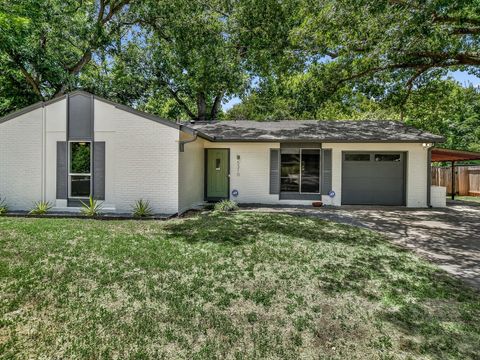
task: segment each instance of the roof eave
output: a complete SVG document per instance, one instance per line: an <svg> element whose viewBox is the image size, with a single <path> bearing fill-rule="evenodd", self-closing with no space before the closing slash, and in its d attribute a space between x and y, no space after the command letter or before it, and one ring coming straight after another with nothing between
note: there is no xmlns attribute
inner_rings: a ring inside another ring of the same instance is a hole
<svg viewBox="0 0 480 360"><path fill-rule="evenodd" d="M413 139L409 140L395 139L304 139L300 138L282 139L256 139L234 138L229 138L213 137L198 132L199 136L206 138L208 140L216 142L261 142L265 143L272 142L276 143L280 142L283 143L297 143L301 142L308 143L365 143L426 143L424 142L433 143L439 143L443 142L443 140L428 138L430 139Z"/></svg>
<svg viewBox="0 0 480 360"><path fill-rule="evenodd" d="M64 96L59 97L46 101L40 101L38 102L23 108L15 111L0 118L0 124L8 121L28 113L57 102L65 99L67 95L62 95Z"/></svg>

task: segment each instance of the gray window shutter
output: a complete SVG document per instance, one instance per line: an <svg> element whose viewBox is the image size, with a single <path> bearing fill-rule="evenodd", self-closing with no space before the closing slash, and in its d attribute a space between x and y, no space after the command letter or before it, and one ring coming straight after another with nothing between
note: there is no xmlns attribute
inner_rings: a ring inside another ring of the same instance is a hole
<svg viewBox="0 0 480 360"><path fill-rule="evenodd" d="M94 142L93 167L93 198L100 200L105 200L105 142Z"/></svg>
<svg viewBox="0 0 480 360"><path fill-rule="evenodd" d="M322 195L328 195L328 194L332 189L332 150L330 149L322 149L322 174L321 178L322 184L321 188L322 190Z"/></svg>
<svg viewBox="0 0 480 360"><path fill-rule="evenodd" d="M280 190L280 150L278 149L270 149L270 194L279 194Z"/></svg>
<svg viewBox="0 0 480 360"><path fill-rule="evenodd" d="M68 180L68 165L67 158L68 154L67 149L67 142L57 142L57 146L56 175L56 199L68 199L68 188L67 184Z"/></svg>

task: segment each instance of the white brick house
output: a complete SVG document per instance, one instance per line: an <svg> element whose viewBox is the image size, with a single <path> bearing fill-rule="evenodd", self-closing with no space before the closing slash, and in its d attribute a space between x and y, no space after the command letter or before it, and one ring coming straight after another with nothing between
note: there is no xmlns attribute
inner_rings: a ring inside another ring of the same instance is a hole
<svg viewBox="0 0 480 360"><path fill-rule="evenodd" d="M209 201L230 198L242 203L287 204L309 204L313 201L322 201L328 205L360 204L397 205L411 207L426 207L430 205L429 167L431 146L443 138L394 122L287 121L263 122L174 123L106 100L81 91L77 91L48 102L35 104L0 119L0 196L5 197L11 210L28 210L36 200L50 201L57 210L78 211L79 201L92 196L103 201L105 210L128 214L137 199L149 200L156 213L164 214L179 213Z"/></svg>

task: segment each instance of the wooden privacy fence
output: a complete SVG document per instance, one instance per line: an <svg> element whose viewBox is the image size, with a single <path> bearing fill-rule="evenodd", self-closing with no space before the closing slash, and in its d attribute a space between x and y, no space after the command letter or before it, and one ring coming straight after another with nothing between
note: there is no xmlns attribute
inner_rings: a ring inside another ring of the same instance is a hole
<svg viewBox="0 0 480 360"><path fill-rule="evenodd" d="M455 166L456 177L455 180L455 193L461 196L480 196L480 166L461 166ZM432 185L437 186L443 186L447 188L447 193L451 194L452 180L452 167L432 167Z"/></svg>

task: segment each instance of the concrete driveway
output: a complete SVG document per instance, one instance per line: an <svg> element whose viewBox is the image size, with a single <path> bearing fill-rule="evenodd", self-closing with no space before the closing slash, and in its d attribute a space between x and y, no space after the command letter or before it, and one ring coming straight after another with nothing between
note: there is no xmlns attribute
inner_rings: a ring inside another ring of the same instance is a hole
<svg viewBox="0 0 480 360"><path fill-rule="evenodd" d="M321 208L301 207L282 207L250 208L255 211L284 212L313 216L333 221L367 228L384 233L396 243L411 249L435 263L448 272L462 279L471 285L480 290L480 204L468 203L457 201L449 204L448 208L442 209L414 209L387 207L346 206L339 208L325 207Z"/></svg>

